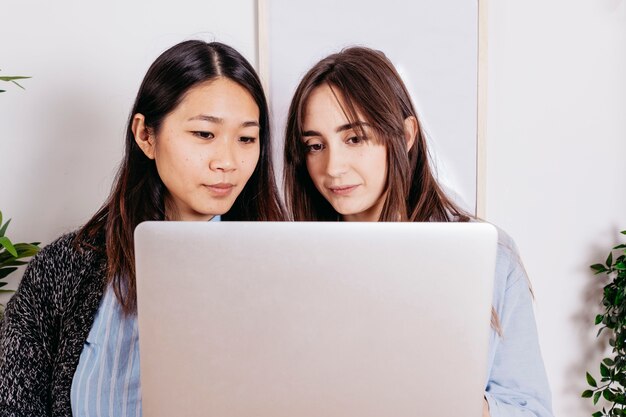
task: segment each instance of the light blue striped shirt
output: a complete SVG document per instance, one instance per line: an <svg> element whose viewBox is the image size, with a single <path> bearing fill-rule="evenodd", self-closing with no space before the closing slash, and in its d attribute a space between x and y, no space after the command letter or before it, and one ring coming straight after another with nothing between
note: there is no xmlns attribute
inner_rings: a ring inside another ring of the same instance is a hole
<svg viewBox="0 0 626 417"><path fill-rule="evenodd" d="M502 336L497 335L495 331L491 332L488 366L488 379L486 383L485 396L489 404L490 417L553 417L551 401L551 395L539 345L528 278L514 241L504 232L500 230L497 255L493 299L493 305L500 321Z"/></svg>
<svg viewBox="0 0 626 417"><path fill-rule="evenodd" d="M72 415L77 416L91 416L95 417L110 416L122 417L141 416L141 404L139 358L138 331L136 315L124 316L120 305L110 285L106 290L81 354L71 387L71 397Z"/></svg>
<svg viewBox="0 0 626 417"><path fill-rule="evenodd" d="M78 365L73 378L71 390L71 406L73 416L98 417L138 417L142 415L142 408L140 384L139 349L137 319L136 315L125 316L112 288L108 286L95 316L93 324L80 356ZM210 221L221 221L221 216L216 216Z"/></svg>

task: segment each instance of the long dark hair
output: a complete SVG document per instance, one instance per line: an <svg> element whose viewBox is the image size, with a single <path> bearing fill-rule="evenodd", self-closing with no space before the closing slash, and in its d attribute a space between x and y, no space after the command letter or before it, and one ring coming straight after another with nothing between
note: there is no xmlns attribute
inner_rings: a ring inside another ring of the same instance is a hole
<svg viewBox="0 0 626 417"><path fill-rule="evenodd" d="M138 113L144 115L146 127L157 133L166 116L175 109L190 89L200 83L220 77L225 77L237 83L249 92L258 106L260 114L260 156L255 170L230 210L222 216L222 220L283 220L284 210L280 202L271 161L271 147L268 105L258 76L247 60L233 48L217 42L207 43L198 39L180 43L163 52L149 68L140 87L127 124L124 156L119 169L109 198L94 216L79 230L74 243L79 249L87 246L93 249L106 251L107 265L106 280L112 286L124 312L128 314L136 311L136 294L133 233L136 226L144 220L164 220L167 191L157 172L155 161L147 158L135 141L132 129L133 116Z"/></svg>
<svg viewBox="0 0 626 417"><path fill-rule="evenodd" d="M365 117L387 149L387 172L386 187L387 195L379 221L466 221L470 218L448 198L437 182L431 168L430 157L422 128L419 122L415 142L407 153L404 126L405 119L411 116L419 120L408 92L395 68L382 52L363 47L351 47L324 58L308 71L297 88L289 109L285 140L284 169L285 198L288 211L294 220L339 220L339 215L316 189L308 173L306 165L306 149L302 139L304 116L308 99L313 91L321 85L328 85L338 98L337 89L343 98L340 104L349 122L356 122L358 111Z"/></svg>

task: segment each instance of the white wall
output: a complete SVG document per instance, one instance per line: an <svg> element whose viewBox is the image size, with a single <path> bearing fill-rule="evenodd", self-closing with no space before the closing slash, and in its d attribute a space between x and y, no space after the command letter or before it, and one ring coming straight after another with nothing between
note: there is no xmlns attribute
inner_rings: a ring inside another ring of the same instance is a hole
<svg viewBox="0 0 626 417"><path fill-rule="evenodd" d="M574 417L588 416L593 412L590 401L579 397L585 387L585 371L589 370L597 376L601 349L595 338L593 322L601 297L599 279L593 276L588 266L604 260L611 246L626 239L617 232L626 229L626 195L624 191L626 176L626 2L622 0L567 0L539 1L490 0L489 5L489 35L486 217L506 230L516 239L536 293L536 311L544 357L553 392L555 415Z"/></svg>
<svg viewBox="0 0 626 417"><path fill-rule="evenodd" d="M2 181L0 208L6 218L13 218L8 235L15 241L40 241L46 244L63 233L75 229L89 219L108 195L112 179L122 155L126 120L141 81L148 67L161 52L178 42L188 39L218 40L236 48L255 65L256 61L256 2L252 0L230 0L226 2L209 2L198 0L179 0L175 2L131 1L114 0L105 2L22 0L5 9L0 27L0 67L2 75L33 75L32 79L23 81L26 92L7 84L6 92L0 94L0 177ZM16 272L10 277L15 283L19 276Z"/></svg>

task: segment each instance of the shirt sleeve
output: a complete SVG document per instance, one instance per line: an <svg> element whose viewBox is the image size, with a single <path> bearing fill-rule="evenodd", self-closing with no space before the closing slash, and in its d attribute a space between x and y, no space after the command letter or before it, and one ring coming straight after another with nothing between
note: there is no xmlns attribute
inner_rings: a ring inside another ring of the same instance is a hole
<svg viewBox="0 0 626 417"><path fill-rule="evenodd" d="M514 245L508 253L508 268L500 269L501 263L496 269L496 274L506 274L506 282L503 299L498 310L502 333L494 338L496 344L485 393L491 417L554 417L551 408L551 395L539 346L529 282Z"/></svg>

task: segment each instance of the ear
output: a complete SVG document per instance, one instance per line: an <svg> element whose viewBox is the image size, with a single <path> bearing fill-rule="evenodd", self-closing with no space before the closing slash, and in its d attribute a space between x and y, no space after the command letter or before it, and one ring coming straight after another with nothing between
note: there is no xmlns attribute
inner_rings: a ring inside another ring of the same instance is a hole
<svg viewBox="0 0 626 417"><path fill-rule="evenodd" d="M408 116L404 121L404 125L405 137L407 145L407 152L411 149L415 142L419 127L417 119L415 116Z"/></svg>
<svg viewBox="0 0 626 417"><path fill-rule="evenodd" d="M133 116L132 124L131 128L134 136L135 141L149 159L154 159L155 155L155 139L153 134L149 128L145 124L145 119L144 115L138 113Z"/></svg>

